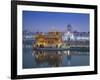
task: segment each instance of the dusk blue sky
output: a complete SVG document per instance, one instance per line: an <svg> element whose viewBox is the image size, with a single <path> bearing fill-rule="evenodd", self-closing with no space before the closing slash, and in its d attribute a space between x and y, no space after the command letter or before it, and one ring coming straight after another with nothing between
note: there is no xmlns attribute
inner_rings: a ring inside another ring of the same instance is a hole
<svg viewBox="0 0 100 80"><path fill-rule="evenodd" d="M27 30L33 32L42 31L40 32L45 32L49 31L53 29L55 29L59 31L65 31L67 29L67 25L70 24L71 24L71 25L73 28L73 30L76 30L80 32L85 32L89 31L89 21L90 23L89 18L89 14L75 13L62 13L58 12L60 13L56 12L43 12L27 11L23 11L23 30Z"/></svg>

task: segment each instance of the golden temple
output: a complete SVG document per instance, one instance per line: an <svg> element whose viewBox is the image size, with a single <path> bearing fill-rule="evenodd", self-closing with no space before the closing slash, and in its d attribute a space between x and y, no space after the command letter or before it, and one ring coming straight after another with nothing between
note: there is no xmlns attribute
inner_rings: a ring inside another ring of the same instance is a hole
<svg viewBox="0 0 100 80"><path fill-rule="evenodd" d="M41 33L36 34L35 41L36 39L35 46L36 47L60 47L62 44L61 32L56 32L58 31L54 32L49 32L45 34Z"/></svg>

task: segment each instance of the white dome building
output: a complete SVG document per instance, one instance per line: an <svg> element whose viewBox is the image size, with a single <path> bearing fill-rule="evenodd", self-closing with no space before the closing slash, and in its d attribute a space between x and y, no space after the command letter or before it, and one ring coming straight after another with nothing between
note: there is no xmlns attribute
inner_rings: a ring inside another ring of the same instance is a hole
<svg viewBox="0 0 100 80"><path fill-rule="evenodd" d="M75 40L75 38L72 30L72 26L70 25L67 26L67 31L65 31L62 37L63 42L64 41Z"/></svg>
<svg viewBox="0 0 100 80"><path fill-rule="evenodd" d="M74 34L70 32L65 32L62 38L63 38L64 41L73 40L75 40Z"/></svg>

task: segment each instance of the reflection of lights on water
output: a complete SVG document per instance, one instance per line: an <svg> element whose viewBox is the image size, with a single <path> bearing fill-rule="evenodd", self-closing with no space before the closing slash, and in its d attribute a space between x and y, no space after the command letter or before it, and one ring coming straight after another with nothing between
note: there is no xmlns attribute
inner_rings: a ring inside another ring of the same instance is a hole
<svg viewBox="0 0 100 80"><path fill-rule="evenodd" d="M67 51L63 51L64 54L67 54Z"/></svg>
<svg viewBox="0 0 100 80"><path fill-rule="evenodd" d="M67 65L70 66L71 64L71 51L69 50L65 51L62 52L66 55L67 61Z"/></svg>
<svg viewBox="0 0 100 80"><path fill-rule="evenodd" d="M70 55L70 51L68 49L67 53L68 51L68 55Z"/></svg>
<svg viewBox="0 0 100 80"><path fill-rule="evenodd" d="M50 52L46 52L42 51L43 52L36 51L34 54L34 56L38 64L42 65L42 63L47 63L53 67L55 66L59 66L61 62L62 56L60 53L60 51L58 55L58 52L55 52L53 55L52 51L50 54Z"/></svg>
<svg viewBox="0 0 100 80"><path fill-rule="evenodd" d="M32 45L24 45L25 48L32 48Z"/></svg>
<svg viewBox="0 0 100 80"><path fill-rule="evenodd" d="M68 65L71 65L71 60L68 60Z"/></svg>
<svg viewBox="0 0 100 80"><path fill-rule="evenodd" d="M55 57L56 54L56 58L58 56L60 56L61 60L65 54L66 55L68 60L72 59L70 57L73 55L88 55L90 53L86 52L82 52L74 51L66 50L68 51L59 51L55 54L49 54L43 51L39 52L40 51L33 51L32 56L35 56L36 58L41 57L47 57L51 58L51 59Z"/></svg>
<svg viewBox="0 0 100 80"><path fill-rule="evenodd" d="M71 54L69 50L67 51L62 52L67 55L70 55Z"/></svg>
<svg viewBox="0 0 100 80"><path fill-rule="evenodd" d="M34 53L32 53L32 56L34 56Z"/></svg>
<svg viewBox="0 0 100 80"><path fill-rule="evenodd" d="M79 55L88 54L88 52L84 52L74 51L66 50L68 51L56 51L52 52L46 51L33 51L32 56L34 56L37 61L38 64L42 65L42 63L49 63L47 64L53 67L56 66L61 66L59 65L63 64L63 60L66 60L65 64L66 62L66 66L71 66L72 62L71 59L73 54L74 55Z"/></svg>
<svg viewBox="0 0 100 80"><path fill-rule="evenodd" d="M32 56L35 56L35 51L33 51Z"/></svg>
<svg viewBox="0 0 100 80"><path fill-rule="evenodd" d="M68 50L69 51L64 51L62 52L66 55L88 55L89 54L88 50L87 52L76 51L72 51Z"/></svg>
<svg viewBox="0 0 100 80"><path fill-rule="evenodd" d="M58 51L58 54L61 54L61 51Z"/></svg>

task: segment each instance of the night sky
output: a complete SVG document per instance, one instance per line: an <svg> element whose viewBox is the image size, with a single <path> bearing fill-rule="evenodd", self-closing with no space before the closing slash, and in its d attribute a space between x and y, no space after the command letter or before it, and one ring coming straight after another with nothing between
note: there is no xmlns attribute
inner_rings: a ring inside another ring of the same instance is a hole
<svg viewBox="0 0 100 80"><path fill-rule="evenodd" d="M27 11L23 11L23 30L32 31L30 32L35 32L39 31L42 32L46 32L50 31L54 29L60 31L65 31L67 29L67 25L70 24L71 24L71 25L73 28L73 30L76 30L80 32L88 32L89 30L89 25L90 27L89 22L90 22L89 19L89 14L75 13L62 13L58 12L60 13L56 12L43 12Z"/></svg>

